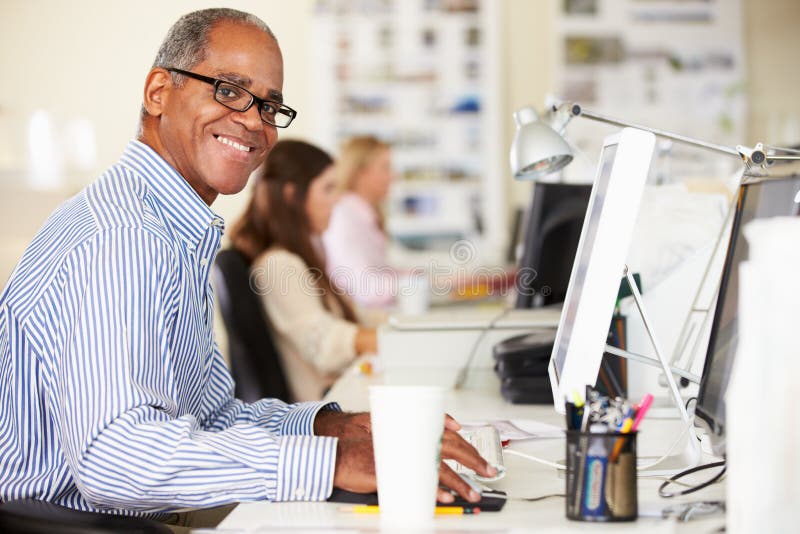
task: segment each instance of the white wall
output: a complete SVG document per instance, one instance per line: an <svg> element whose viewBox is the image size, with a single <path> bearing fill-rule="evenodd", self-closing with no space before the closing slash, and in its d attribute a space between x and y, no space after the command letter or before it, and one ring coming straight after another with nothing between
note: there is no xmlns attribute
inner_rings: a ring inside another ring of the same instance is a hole
<svg viewBox="0 0 800 534"><path fill-rule="evenodd" d="M800 0L744 0L745 30L745 48L747 52L748 73L747 86L749 113L748 130L745 144L749 146L761 141L775 144L784 143L800 143L800 69L798 65L798 54L800 50Z"/></svg>

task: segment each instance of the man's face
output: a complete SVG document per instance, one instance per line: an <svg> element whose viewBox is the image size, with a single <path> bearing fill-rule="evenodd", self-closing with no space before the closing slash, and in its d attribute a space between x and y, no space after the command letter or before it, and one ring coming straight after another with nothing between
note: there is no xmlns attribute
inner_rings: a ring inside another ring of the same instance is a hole
<svg viewBox="0 0 800 534"><path fill-rule="evenodd" d="M263 162L277 139L276 128L263 122L255 105L244 112L233 111L214 100L214 86L185 76L182 86L178 88L168 81L163 94L160 118L157 128L161 155L175 167L206 203L211 204L218 194L232 194L240 192L244 187L250 174ZM283 65L280 51L274 39L253 26L222 21L210 30L207 58L188 70L199 74L232 82L265 99L281 101L283 80Z"/></svg>

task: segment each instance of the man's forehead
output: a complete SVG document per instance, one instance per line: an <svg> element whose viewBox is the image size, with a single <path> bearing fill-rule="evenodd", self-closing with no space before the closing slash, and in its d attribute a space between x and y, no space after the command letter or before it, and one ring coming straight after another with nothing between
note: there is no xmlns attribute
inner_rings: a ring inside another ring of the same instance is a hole
<svg viewBox="0 0 800 534"><path fill-rule="evenodd" d="M254 26L233 21L221 21L212 28L208 34L209 40L204 62L211 71L207 75L228 81L249 90L258 96L270 100L282 102L284 97L281 92L282 76L282 60L280 50L273 36ZM278 79L272 79L276 75L281 77ZM263 80L260 76L266 76Z"/></svg>
<svg viewBox="0 0 800 534"><path fill-rule="evenodd" d="M231 71L220 71L213 74L217 78L234 83L235 84L248 89L252 89L253 81L250 77L245 74ZM267 99L282 102L283 98L281 91L274 89L269 89L267 95L260 95Z"/></svg>

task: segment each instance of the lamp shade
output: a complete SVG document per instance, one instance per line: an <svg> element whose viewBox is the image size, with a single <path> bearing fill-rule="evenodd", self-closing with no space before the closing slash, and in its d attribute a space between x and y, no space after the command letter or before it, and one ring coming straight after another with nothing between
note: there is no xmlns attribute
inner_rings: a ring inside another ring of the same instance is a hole
<svg viewBox="0 0 800 534"><path fill-rule="evenodd" d="M517 129L511 146L510 155L511 170L515 178L521 180L535 180L555 171L559 170L571 162L573 158L572 151L562 136L546 124L540 121L536 112L532 107L527 107L514 112L514 118Z"/></svg>

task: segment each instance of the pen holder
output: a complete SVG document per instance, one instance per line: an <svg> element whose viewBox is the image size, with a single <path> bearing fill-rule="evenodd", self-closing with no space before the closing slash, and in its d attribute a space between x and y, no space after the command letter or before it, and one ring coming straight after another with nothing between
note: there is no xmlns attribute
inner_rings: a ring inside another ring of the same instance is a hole
<svg viewBox="0 0 800 534"><path fill-rule="evenodd" d="M636 432L628 433L593 433L571 430L567 432L566 449L567 468L566 479L566 517L571 520L607 522L620 521L634 521L637 516Z"/></svg>

